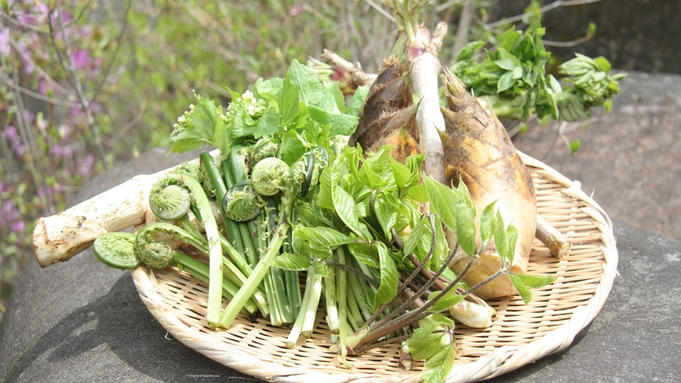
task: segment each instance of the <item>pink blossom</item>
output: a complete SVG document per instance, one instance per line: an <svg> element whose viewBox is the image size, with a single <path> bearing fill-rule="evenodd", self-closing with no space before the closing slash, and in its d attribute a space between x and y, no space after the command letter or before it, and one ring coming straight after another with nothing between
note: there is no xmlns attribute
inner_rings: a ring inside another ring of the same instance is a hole
<svg viewBox="0 0 681 383"><path fill-rule="evenodd" d="M84 156L86 157L77 161L78 174L82 176L82 177L86 177L89 176L92 170L92 167L94 163L94 155L91 153Z"/></svg>
<svg viewBox="0 0 681 383"><path fill-rule="evenodd" d="M35 114L25 109L23 111L23 116L25 120L26 121L30 123L36 122L35 121Z"/></svg>
<svg viewBox="0 0 681 383"><path fill-rule="evenodd" d="M2 206L0 209L3 217L6 222L11 222L16 220L20 218L19 212L13 200L6 200L2 202Z"/></svg>
<svg viewBox="0 0 681 383"><path fill-rule="evenodd" d="M12 148L15 153L15 155L19 157L23 156L24 152L24 147L18 142L13 142L12 144Z"/></svg>
<svg viewBox="0 0 681 383"><path fill-rule="evenodd" d="M1 28L0 29L0 55L5 56L5 57L9 56L11 52L10 37L10 32L9 28L5 27Z"/></svg>
<svg viewBox="0 0 681 383"><path fill-rule="evenodd" d="M14 221L11 225L11 230L16 233L21 233L24 231L25 227L25 222L22 220L16 220L18 221Z"/></svg>
<svg viewBox="0 0 681 383"><path fill-rule="evenodd" d="M5 136L9 141L13 141L17 139L18 139L18 133L15 127L11 125L7 125L5 129Z"/></svg>
<svg viewBox="0 0 681 383"><path fill-rule="evenodd" d="M305 10L305 9L304 5L298 4L296 5L294 5L289 11L289 15L294 17L304 12Z"/></svg>
<svg viewBox="0 0 681 383"><path fill-rule="evenodd" d="M72 52L72 57L74 68L77 69L81 70L87 68L90 60L89 59L88 52L84 50L76 50Z"/></svg>
<svg viewBox="0 0 681 383"><path fill-rule="evenodd" d="M72 155L73 154L73 150L71 146L67 144L68 145L63 145L53 144L51 145L50 146L50 152L53 156L58 157L68 157Z"/></svg>
<svg viewBox="0 0 681 383"><path fill-rule="evenodd" d="M53 88L51 84L47 82L44 78L41 78L39 82L39 93L45 95L50 91L54 89Z"/></svg>

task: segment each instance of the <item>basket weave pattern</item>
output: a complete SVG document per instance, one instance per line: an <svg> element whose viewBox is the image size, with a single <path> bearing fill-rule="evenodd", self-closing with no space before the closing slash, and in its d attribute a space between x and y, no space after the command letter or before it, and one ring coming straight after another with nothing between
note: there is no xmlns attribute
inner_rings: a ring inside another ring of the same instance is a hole
<svg viewBox="0 0 681 383"><path fill-rule="evenodd" d="M459 325L456 331L456 341L460 354L447 382L462 382L480 380L500 375L567 347L578 333L590 323L600 310L611 288L616 273L617 255L611 222L604 211L574 183L539 161L521 154L522 158L532 175L536 191L538 211L544 218L572 241L572 249L568 258L558 259L551 256L548 249L536 239L531 254L528 269L530 273L553 274L558 278L553 284L533 291L533 300L525 305L519 297L509 297L488 302L497 310L490 328L482 330ZM207 289L206 285L175 269L152 270L141 267L131 271L140 296L150 311L166 330L189 347L225 365L251 375L268 380L299 382L305 381L344 382L420 382L420 363L415 363L411 372L399 366L399 343L373 350L361 356L348 359L354 367L349 370L344 369L337 354L329 352L329 330L324 320L324 310L319 308L315 330L310 339L300 340L293 351L284 345L289 329L270 326L262 318L254 324L239 316L230 329L211 330L205 320Z"/></svg>

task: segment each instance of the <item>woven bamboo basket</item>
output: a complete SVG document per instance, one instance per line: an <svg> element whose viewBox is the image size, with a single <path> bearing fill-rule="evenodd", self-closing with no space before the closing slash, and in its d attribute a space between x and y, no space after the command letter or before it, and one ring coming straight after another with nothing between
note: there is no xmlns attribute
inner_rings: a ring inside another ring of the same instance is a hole
<svg viewBox="0 0 681 383"><path fill-rule="evenodd" d="M533 300L525 305L519 297L509 297L488 302L498 311L489 328L482 330L459 326L456 331L456 341L460 354L447 382L477 381L498 376L568 347L576 335L590 323L598 313L610 292L615 275L618 258L611 222L603 209L580 189L579 183L571 181L541 162L521 153L522 158L532 175L536 191L538 211L544 218L572 241L572 250L566 259L553 258L546 247L536 239L530 256L529 273L553 274L558 278L553 284L533 291ZM344 369L337 354L329 352L329 333L321 307L315 329L310 339L300 340L294 349L287 349L284 342L289 330L268 325L266 319L253 323L240 316L230 329L211 330L205 319L206 311L207 285L173 268L157 270L140 267L131 272L142 300L152 314L169 333L187 346L224 365L261 379L285 382L417 382L422 379L418 362L408 371L399 366L399 344L383 347L349 359L353 369Z"/></svg>

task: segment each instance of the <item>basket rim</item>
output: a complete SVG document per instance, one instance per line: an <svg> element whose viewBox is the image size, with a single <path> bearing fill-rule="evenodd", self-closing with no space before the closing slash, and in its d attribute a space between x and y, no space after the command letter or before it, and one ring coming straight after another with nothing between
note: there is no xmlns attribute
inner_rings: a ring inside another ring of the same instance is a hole
<svg viewBox="0 0 681 383"><path fill-rule="evenodd" d="M562 193L578 200L587 206L580 209L592 219L599 232L600 247L603 258L600 280L591 298L584 304L578 306L567 321L552 331L522 346L503 346L472 362L463 364L455 364L446 381L449 383L475 381L497 377L551 354L567 348L573 341L576 335L590 324L602 308L611 290L617 272L618 254L611 221L606 212L592 198L582 191L580 181L572 181L544 163L530 156L518 151L523 162L533 174L550 179L563 187ZM140 297L150 312L169 333L182 343L200 353L226 366L255 377L286 382L316 381L323 378L325 382L357 382L361 381L382 382L421 382L421 373L414 371L406 371L401 375L385 375L345 372L341 374L330 374L326 372L280 365L264 358L256 358L234 346L225 351L224 344L208 335L193 331L167 308L155 288L153 271L141 266L130 271Z"/></svg>

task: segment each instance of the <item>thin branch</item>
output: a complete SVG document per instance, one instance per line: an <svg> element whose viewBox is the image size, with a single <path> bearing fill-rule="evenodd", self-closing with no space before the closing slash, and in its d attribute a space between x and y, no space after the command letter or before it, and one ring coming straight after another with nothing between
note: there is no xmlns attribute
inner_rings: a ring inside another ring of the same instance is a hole
<svg viewBox="0 0 681 383"><path fill-rule="evenodd" d="M319 19L324 22L330 25L335 25L334 21L331 20L319 12L314 8L304 3L303 2L302 7L303 9Z"/></svg>
<svg viewBox="0 0 681 383"><path fill-rule="evenodd" d="M553 9L560 7L580 5L598 2L601 0L558 0L550 4L545 5L539 9L540 13L545 13ZM527 12L525 13L511 17L491 23L485 25L485 30L488 30L507 24L522 20L535 14L531 12Z"/></svg>
<svg viewBox="0 0 681 383"><path fill-rule="evenodd" d="M65 40L64 43L64 52L68 61L65 61L60 49L56 43L56 37L52 23L52 17L56 12L58 26L62 29L62 18L61 11L56 7L48 12L48 24L50 31L50 36L58 56L60 63L67 71L71 76L73 81L73 85L76 91L83 113L85 114L88 125L92 133L97 151L101 161L105 168L108 167L105 152L102 143L99 128L95 122L90 109L90 103L87 99L84 94L82 85L75 70L73 59L69 43Z"/></svg>
<svg viewBox="0 0 681 383"><path fill-rule="evenodd" d="M42 77L44 79L58 91L65 96L70 100L74 100L76 97L70 92L55 80L41 67L29 56L20 48L14 40L10 38L9 42L12 47L16 52L20 54L23 59L31 64L33 67Z"/></svg>
<svg viewBox="0 0 681 383"><path fill-rule="evenodd" d="M62 27L57 31L57 33L66 29L75 24L81 19L84 14L86 9L89 8L90 4L91 4L91 0L88 0L86 4L84 5L83 6L77 16L74 18L68 23Z"/></svg>
<svg viewBox="0 0 681 383"><path fill-rule="evenodd" d="M34 140L29 137L28 125L24 118L24 113L25 108L22 97L16 88L20 86L16 84L12 87L14 94L14 102L17 109L16 117L19 128L19 132L23 141L27 143L30 154L29 158L25 161L28 167L28 170L35 185L45 187L44 179L40 177L37 169L35 163L37 156L37 151ZM41 197L45 212L49 214L54 214L50 193L44 193ZM0 55L0 59L2 64L2 69L9 78L9 74L6 70L7 66L5 55Z"/></svg>
<svg viewBox="0 0 681 383"><path fill-rule="evenodd" d="M0 14L0 16L3 20L15 25L21 28L27 29L37 33L45 34L49 33L48 31L27 23L22 22L9 16L5 14Z"/></svg>
<svg viewBox="0 0 681 383"><path fill-rule="evenodd" d="M72 109L81 108L78 104L57 99L49 97L31 90L23 87L15 83L4 75L0 75L0 80L6 85L17 91L18 91L28 96L54 105Z"/></svg>
<svg viewBox="0 0 681 383"><path fill-rule="evenodd" d="M389 12L373 1L371 0L365 0L371 7L375 9L384 16L392 22L395 23L397 22L395 17Z"/></svg>
<svg viewBox="0 0 681 383"><path fill-rule="evenodd" d="M132 4L132 0L129 0L125 12L125 16L121 30L115 40L116 42L116 47L106 69L104 70L102 79L95 89L90 99L90 102L94 102L97 96L103 87L104 83L106 82L111 69L117 57L121 45L121 41L127 27L129 18L129 13Z"/></svg>
<svg viewBox="0 0 681 383"><path fill-rule="evenodd" d="M135 126L142 118L144 114L144 110L140 109L135 117L124 126L123 128L118 131L116 136L113 141L116 142L124 136L127 132L129 130Z"/></svg>
<svg viewBox="0 0 681 383"><path fill-rule="evenodd" d="M467 41L471 26L471 23L473 19L473 0L466 0L463 5L458 24L457 24L455 40L450 61L453 61L456 56L460 50L464 47Z"/></svg>
<svg viewBox="0 0 681 383"><path fill-rule="evenodd" d="M438 13L448 8L459 4L470 0L451 0L449 1L444 3L437 6L436 5L435 11Z"/></svg>
<svg viewBox="0 0 681 383"><path fill-rule="evenodd" d="M571 41L563 42L547 40L542 40L542 42L545 46L560 47L573 47L584 43L591 40L593 37L593 35L587 35L577 39Z"/></svg>

